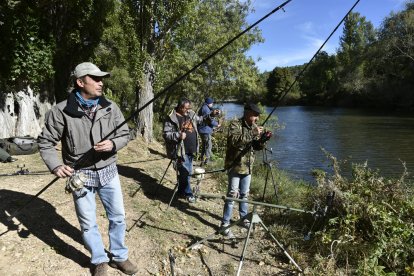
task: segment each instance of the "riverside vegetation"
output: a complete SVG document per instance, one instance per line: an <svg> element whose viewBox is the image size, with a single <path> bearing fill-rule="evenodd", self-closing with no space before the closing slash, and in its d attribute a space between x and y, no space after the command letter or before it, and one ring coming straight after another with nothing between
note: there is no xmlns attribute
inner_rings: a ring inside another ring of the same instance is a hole
<svg viewBox="0 0 414 276"><path fill-rule="evenodd" d="M339 161L329 153L324 152L332 164L332 173L316 169L313 173L316 183L312 184L295 180L273 165L274 184L269 176L266 193L263 192L265 187L267 170L258 153L252 178L251 200L261 201L264 195L264 201L271 203L308 210L323 209L329 204L326 215L314 217L309 214L290 212L267 207L261 216L264 222L281 242L286 245L291 255L305 271L305 275L414 275L414 183L406 178L408 174L402 162L401 169L401 176L397 178L386 178L381 176L380 171L369 168L366 164L352 164L352 176L346 177L341 174L341 167L348 165L346 160ZM222 163L222 152L225 132L215 134L216 162ZM216 175L221 179L220 183L226 183L227 179L224 175ZM327 198L334 191L334 196L332 202L327 202Z"/></svg>

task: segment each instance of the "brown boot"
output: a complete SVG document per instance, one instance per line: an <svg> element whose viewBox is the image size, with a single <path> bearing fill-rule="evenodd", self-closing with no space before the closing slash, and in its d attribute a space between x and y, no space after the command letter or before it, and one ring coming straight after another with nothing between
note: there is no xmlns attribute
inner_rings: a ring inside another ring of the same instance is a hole
<svg viewBox="0 0 414 276"><path fill-rule="evenodd" d="M97 264L94 269L92 275L95 276L105 276L109 275L107 273L108 263L104 262L104 263Z"/></svg>
<svg viewBox="0 0 414 276"><path fill-rule="evenodd" d="M127 259L126 261L121 262L113 261L113 260L109 262L109 266L111 266L111 267L119 270L128 275L132 275L138 272L138 269L136 265L131 262Z"/></svg>

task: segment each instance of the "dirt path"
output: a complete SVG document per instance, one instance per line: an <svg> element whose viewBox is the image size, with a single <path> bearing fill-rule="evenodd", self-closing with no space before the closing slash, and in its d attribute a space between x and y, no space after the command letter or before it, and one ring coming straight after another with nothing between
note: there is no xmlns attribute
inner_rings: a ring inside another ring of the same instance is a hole
<svg viewBox="0 0 414 276"><path fill-rule="evenodd" d="M124 195L127 224L126 242L129 248L129 257L139 265L138 275L171 275L169 255L170 249L175 259L174 271L176 275L235 275L238 267L246 230L234 226L233 231L239 239L235 244L216 235L212 241L207 242L198 250L185 251L186 247L214 232L217 228L222 213L223 201L215 199L199 200L194 204L188 204L182 199L175 199L169 209L168 206L175 183L175 174L172 166L168 171L162 186L157 185L169 163L160 144L153 143L149 147L138 139L131 142L120 152L118 166ZM60 179L35 200L11 222L6 221L7 216L22 205L54 178L49 174L6 177L0 177L0 275L90 275L89 254L83 246L71 196L64 193L64 181ZM258 227L253 238L249 242L241 271L243 275L292 275L291 268L275 246L263 237L263 231ZM39 154L24 156L17 156L19 160L14 163L0 163L0 174L17 171L16 165L24 165L31 171L42 171L46 169ZM210 175L201 181L201 191L205 193L224 194ZM107 233L107 222L103 208L98 200L98 223L106 245L108 244ZM122 275L117 271L110 268L109 275Z"/></svg>

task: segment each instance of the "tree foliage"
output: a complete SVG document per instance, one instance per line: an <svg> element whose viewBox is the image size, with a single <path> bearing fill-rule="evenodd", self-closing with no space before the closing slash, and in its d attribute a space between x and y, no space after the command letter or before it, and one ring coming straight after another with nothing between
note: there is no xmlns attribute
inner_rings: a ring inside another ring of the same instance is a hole
<svg viewBox="0 0 414 276"><path fill-rule="evenodd" d="M283 95L287 92L291 85L294 81L294 77L290 69L286 67L282 68L281 67L277 67L270 73L266 83L267 89L267 99L272 103L278 103Z"/></svg>
<svg viewBox="0 0 414 276"><path fill-rule="evenodd" d="M303 77L301 78L300 85L300 90L307 103L314 105L322 105L330 101L335 95L337 87L336 86L338 82L337 79L337 73L336 71L337 67L336 60L335 56L331 56L322 50L315 58L313 62L304 73Z"/></svg>
<svg viewBox="0 0 414 276"><path fill-rule="evenodd" d="M31 1L27 0L15 1L3 1L0 5L1 10L0 14L2 25L0 32L2 39L0 50L3 65L0 72L2 85L13 91L21 89L24 84L48 90L58 101L66 97L66 91L70 82L70 72L77 63L85 60L89 60L94 49L98 44L106 22L105 17L112 8L113 0L94 1L90 0L79 0L57 1L46 0ZM38 88L35 92L42 91Z"/></svg>
<svg viewBox="0 0 414 276"><path fill-rule="evenodd" d="M70 74L75 65L83 61L95 62L101 69L111 71L113 78L105 79L107 95L119 103L127 116L153 98L154 93L164 88L230 39L247 27L246 18L250 10L250 1L223 0L157 1L151 0L127 1L107 0L98 1L90 0L77 0L59 1L43 0L31 1L27 0L9 1L0 3L0 34L3 38L0 45L2 64L0 71L0 85L7 90L16 91L28 84L35 88L35 92L47 91L58 101L64 100L71 85ZM262 92L262 81L253 60L244 54L252 44L261 41L260 32L256 29L239 38L203 65L195 72L179 83L160 99L140 113L136 123L150 132L152 125L152 108L163 114L178 97L185 95L197 102L207 95L220 99L235 95L247 98Z"/></svg>

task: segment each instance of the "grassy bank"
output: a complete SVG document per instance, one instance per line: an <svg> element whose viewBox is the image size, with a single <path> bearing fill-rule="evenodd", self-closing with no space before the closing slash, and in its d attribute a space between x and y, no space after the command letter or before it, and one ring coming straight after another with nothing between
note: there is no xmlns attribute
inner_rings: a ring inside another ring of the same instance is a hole
<svg viewBox="0 0 414 276"><path fill-rule="evenodd" d="M254 168L250 194L250 200L259 201L297 208L313 212L313 214L260 206L258 209L259 215L265 224L300 266L304 268L307 275L393 275L414 275L414 208L413 183L407 180L407 172L403 172L400 178L392 179L382 177L379 171L372 170L365 164L353 164L353 175L348 178L342 176L339 163L333 156L326 154L331 159L334 170L332 174L322 171L315 172L316 185L292 179L288 174L272 165L271 173L258 159ZM216 174L221 192L226 190L227 174ZM214 166L222 167L222 158L217 158ZM278 257L286 259L281 253Z"/></svg>

